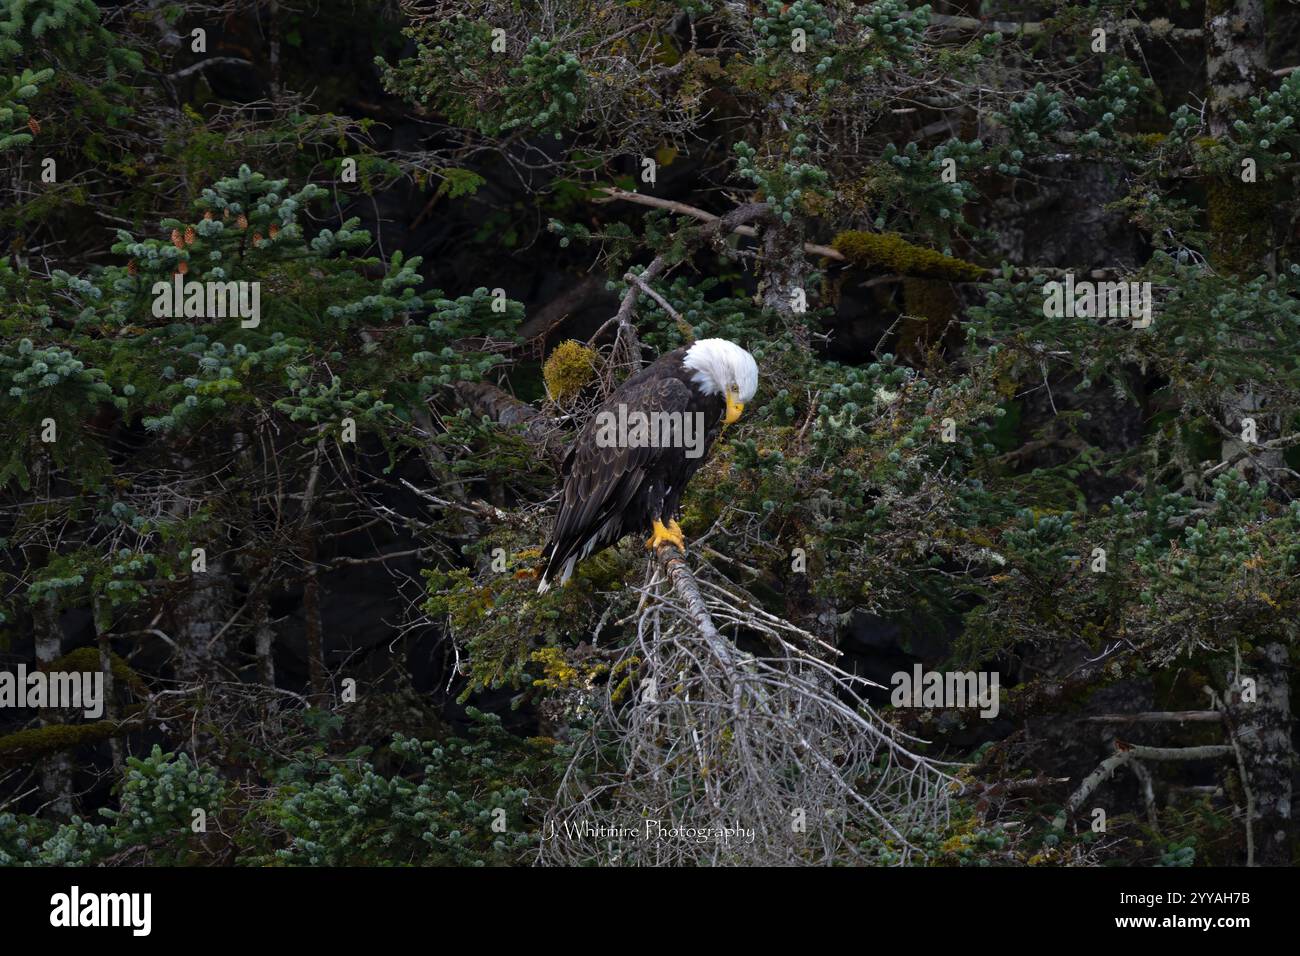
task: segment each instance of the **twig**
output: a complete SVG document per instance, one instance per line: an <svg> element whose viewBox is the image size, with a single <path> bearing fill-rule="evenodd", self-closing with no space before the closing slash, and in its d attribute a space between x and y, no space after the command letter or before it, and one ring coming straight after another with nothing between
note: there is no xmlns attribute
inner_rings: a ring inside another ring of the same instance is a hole
<svg viewBox="0 0 1300 956"><path fill-rule="evenodd" d="M638 286L642 292L649 296L677 322L683 321L682 316L661 296L651 287L640 276L630 272L624 276L625 280Z"/></svg>

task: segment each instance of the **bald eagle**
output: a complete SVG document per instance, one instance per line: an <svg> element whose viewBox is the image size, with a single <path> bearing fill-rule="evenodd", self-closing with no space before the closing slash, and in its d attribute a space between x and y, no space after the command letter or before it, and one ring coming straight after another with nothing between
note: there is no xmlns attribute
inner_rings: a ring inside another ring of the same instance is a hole
<svg viewBox="0 0 1300 956"><path fill-rule="evenodd" d="M577 563L634 532L651 534L647 548L669 541L684 549L684 537L675 520L687 482L704 461L721 428L736 421L757 389L758 366L745 349L725 339L704 339L666 354L627 380L609 396L575 438L562 463L564 484L552 537L542 553L546 563L537 589L544 594L555 579L562 584L570 578Z"/></svg>

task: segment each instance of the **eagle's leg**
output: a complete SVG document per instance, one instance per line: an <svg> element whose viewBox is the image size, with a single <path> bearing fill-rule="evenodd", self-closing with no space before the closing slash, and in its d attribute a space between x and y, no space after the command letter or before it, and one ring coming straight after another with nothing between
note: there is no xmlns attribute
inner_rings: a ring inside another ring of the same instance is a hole
<svg viewBox="0 0 1300 956"><path fill-rule="evenodd" d="M654 550L664 543L671 543L685 552L685 541L683 533L675 521L670 519L669 525L665 526L657 517L652 524L653 532L652 536L647 542L647 549Z"/></svg>

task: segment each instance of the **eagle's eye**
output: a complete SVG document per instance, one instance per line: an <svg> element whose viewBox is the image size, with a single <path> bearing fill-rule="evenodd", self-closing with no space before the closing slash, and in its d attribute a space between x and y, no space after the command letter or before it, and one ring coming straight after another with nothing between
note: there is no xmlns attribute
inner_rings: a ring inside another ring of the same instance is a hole
<svg viewBox="0 0 1300 956"><path fill-rule="evenodd" d="M733 382L727 385L725 396L726 406L724 418L724 424L729 425L738 420L744 408L744 404L739 399L739 389L737 384Z"/></svg>

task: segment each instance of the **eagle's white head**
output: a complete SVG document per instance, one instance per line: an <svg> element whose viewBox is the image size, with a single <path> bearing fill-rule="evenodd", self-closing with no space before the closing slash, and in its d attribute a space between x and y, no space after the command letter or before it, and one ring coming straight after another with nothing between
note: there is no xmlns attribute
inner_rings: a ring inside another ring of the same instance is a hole
<svg viewBox="0 0 1300 956"><path fill-rule="evenodd" d="M758 382L758 369L754 358L744 349L729 340L713 338L697 340L689 347L683 359L683 365L693 371L692 380L704 395L723 395L726 401L725 424L732 424L739 418L745 405L755 394Z"/></svg>

